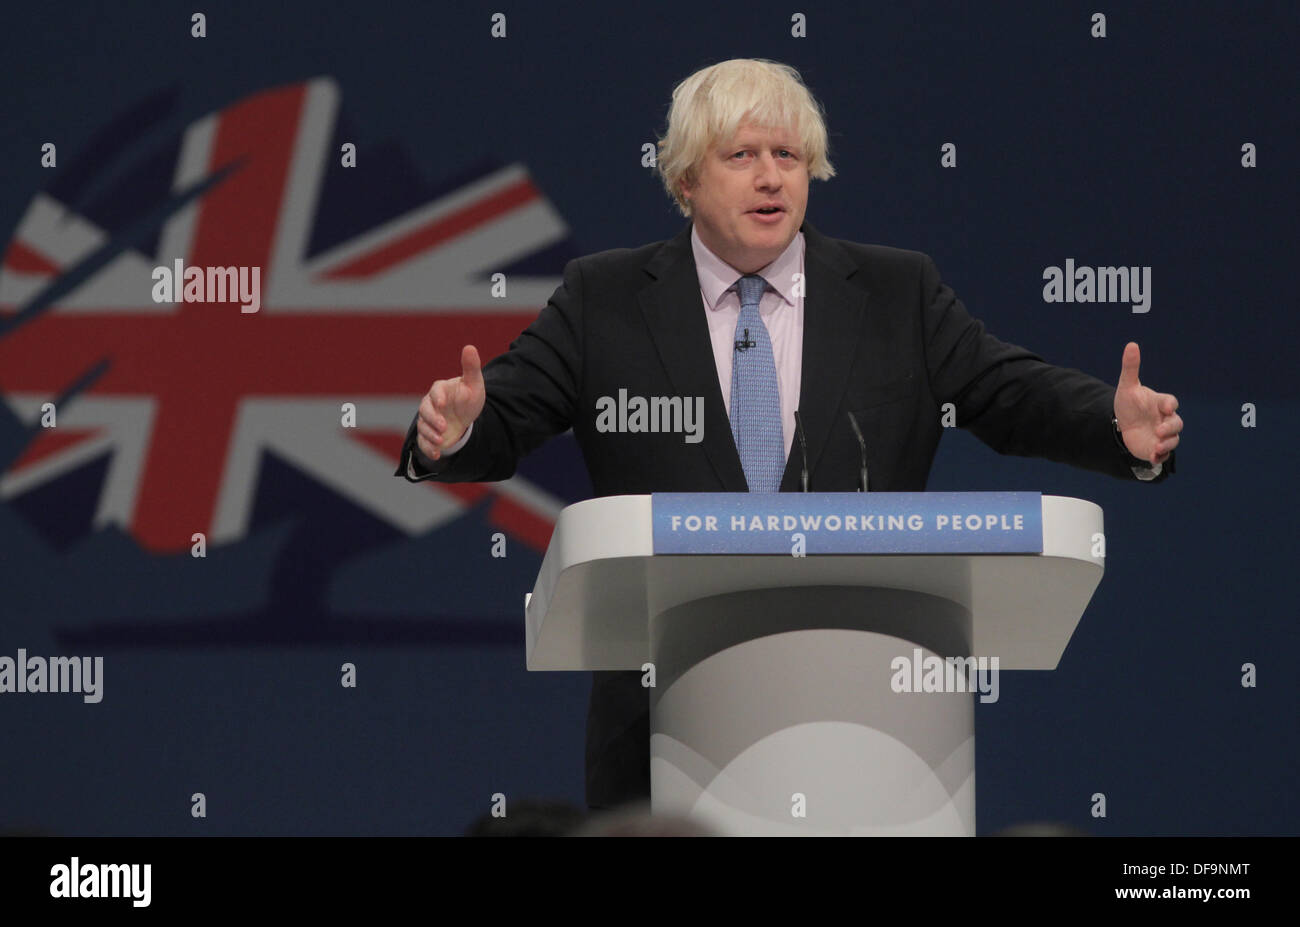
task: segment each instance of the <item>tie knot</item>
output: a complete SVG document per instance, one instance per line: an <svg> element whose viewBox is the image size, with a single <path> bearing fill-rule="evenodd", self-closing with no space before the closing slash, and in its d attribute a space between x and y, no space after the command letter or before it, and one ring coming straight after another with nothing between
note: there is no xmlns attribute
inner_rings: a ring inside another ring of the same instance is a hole
<svg viewBox="0 0 1300 927"><path fill-rule="evenodd" d="M762 276L754 274L741 276L738 281L738 287L742 308L757 306L767 286L767 282Z"/></svg>

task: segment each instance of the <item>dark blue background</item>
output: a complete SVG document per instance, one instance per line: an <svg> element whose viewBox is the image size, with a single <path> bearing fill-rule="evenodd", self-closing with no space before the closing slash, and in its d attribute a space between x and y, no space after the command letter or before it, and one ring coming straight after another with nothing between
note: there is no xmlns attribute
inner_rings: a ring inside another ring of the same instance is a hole
<svg viewBox="0 0 1300 927"><path fill-rule="evenodd" d="M566 221L580 253L668 238L684 223L639 155L664 125L671 86L698 68L730 57L767 57L795 65L826 108L838 178L812 186L807 217L828 235L927 251L966 305L999 336L1114 383L1126 340L1142 344L1142 381L1178 396L1186 426L1174 478L1158 486L1128 484L1044 461L999 457L963 431L943 441L930 490L1034 489L1095 500L1107 514L1108 571L1056 673L1004 673L999 702L977 707L979 832L1038 818L1064 821L1098 834L1296 834L1300 824L1294 779L1297 757L1294 469L1300 421L1295 382L1296 132L1295 4L1185 2L1108 8L1108 38L1090 38L1092 3L807 5L808 39L789 37L790 5L753 3L725 12L700 3L526 4L508 14L508 39L489 38L490 4L331 3L208 5L208 39L189 39L189 9L169 4L37 5L7 9L0 47L9 81L0 122L0 228L8 238L34 193L53 182L37 161L42 141L76 154L103 123L157 90L177 89L179 126L259 89L325 74L337 80L354 138L404 153L431 185L484 158L522 162ZM0 697L0 825L71 834L454 834L488 808L491 794L581 798L586 677L524 672L520 604L539 562L519 544L506 562L488 558L481 511L432 538L410 539L376 527L290 468L270 463L261 486L242 589L249 611L274 601L294 552L324 524L362 525L366 550L323 578L330 603L365 610L372 620L314 636L291 630L258 642L139 633L151 616L104 605L99 590L123 588L123 566L142 557L116 532L78 537L70 525L103 474L90 469L39 498L0 503L0 654L106 652L106 699ZM1043 303L1041 270L1070 256L1078 263L1153 266L1153 308L1142 316L1121 305ZM553 485L571 479L573 455L561 446L530 466ZM12 420L0 432L4 460L16 453L19 431ZM338 665L357 662L359 688L339 688ZM957 143L958 169L939 168L939 145ZM207 793L208 818L189 817L192 791ZM1241 403L1258 405L1259 428L1240 428ZM1259 666L1259 688L1240 687L1241 663ZM1239 166L1244 141L1258 145L1259 168ZM150 573L138 574L133 603L149 602ZM1092 793L1106 793L1108 817L1089 816ZM427 382L411 383L413 409Z"/></svg>

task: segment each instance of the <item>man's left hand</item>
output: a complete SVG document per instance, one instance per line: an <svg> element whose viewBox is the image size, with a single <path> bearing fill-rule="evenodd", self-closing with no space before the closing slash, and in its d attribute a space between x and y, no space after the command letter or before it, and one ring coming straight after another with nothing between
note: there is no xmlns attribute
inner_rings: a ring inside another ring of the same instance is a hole
<svg viewBox="0 0 1300 927"><path fill-rule="evenodd" d="M1121 373L1114 401L1114 413L1126 447L1135 458L1148 461L1154 466L1163 463L1177 446L1183 425L1182 419L1177 415L1178 401L1172 394L1158 393L1140 383L1138 376L1140 353L1138 344L1130 341L1124 350Z"/></svg>

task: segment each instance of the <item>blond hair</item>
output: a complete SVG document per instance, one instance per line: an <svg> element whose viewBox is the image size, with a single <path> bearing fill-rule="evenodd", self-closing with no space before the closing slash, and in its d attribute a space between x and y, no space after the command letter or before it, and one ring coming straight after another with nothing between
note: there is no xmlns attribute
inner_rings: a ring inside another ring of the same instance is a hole
<svg viewBox="0 0 1300 927"><path fill-rule="evenodd" d="M666 135L658 141L657 169L666 190L684 216L691 216L690 202L681 194L680 181L686 179L688 186L694 183L696 171L711 149L725 139L730 139L744 122L767 128L791 128L797 137L811 179L828 180L836 173L828 158L828 142L823 109L807 89L794 67L764 59L731 59L697 71L674 87Z"/></svg>

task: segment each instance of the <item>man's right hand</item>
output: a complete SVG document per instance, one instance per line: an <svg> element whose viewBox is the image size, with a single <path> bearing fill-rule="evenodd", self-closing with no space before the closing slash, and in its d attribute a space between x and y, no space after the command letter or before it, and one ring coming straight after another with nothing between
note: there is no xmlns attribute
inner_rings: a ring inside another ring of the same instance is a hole
<svg viewBox="0 0 1300 927"><path fill-rule="evenodd" d="M420 403L417 424L417 447L426 457L435 460L439 459L443 450L455 444L480 414L485 403L485 391L479 355L474 345L465 345L461 355L462 375L453 379L435 381Z"/></svg>

